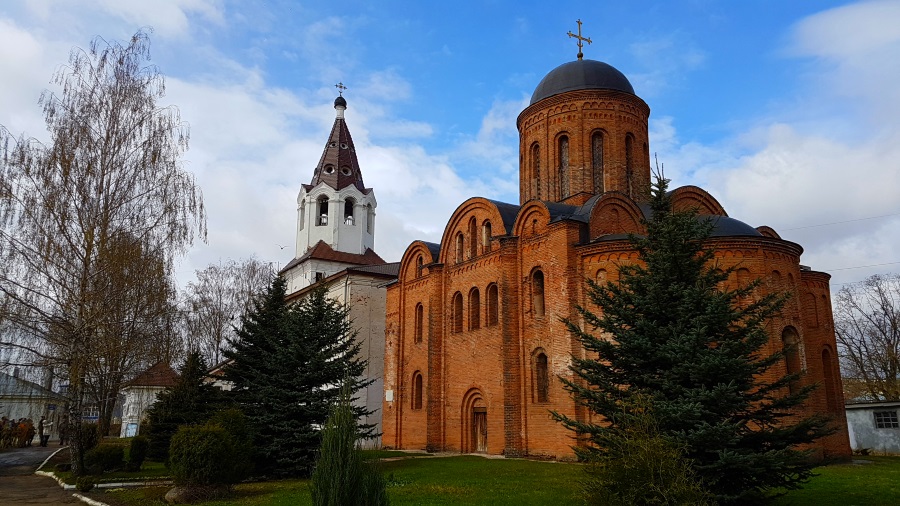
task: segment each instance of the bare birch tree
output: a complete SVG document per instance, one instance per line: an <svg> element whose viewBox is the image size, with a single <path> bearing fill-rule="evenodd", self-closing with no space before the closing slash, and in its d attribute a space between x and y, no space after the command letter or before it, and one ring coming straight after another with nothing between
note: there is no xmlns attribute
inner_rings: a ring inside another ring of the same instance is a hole
<svg viewBox="0 0 900 506"><path fill-rule="evenodd" d="M836 296L834 309L835 325L841 364L846 383L856 387L855 396L870 400L900 401L900 275L874 275L859 283L848 285L841 289Z"/></svg>
<svg viewBox="0 0 900 506"><path fill-rule="evenodd" d="M43 93L40 100L50 138L47 144L23 137L17 139L0 126L0 318L15 329L15 338L0 344L25 351L34 361L59 366L68 383L69 418L80 421L89 385L116 368L98 370L97 364L108 360L122 364L121 356L108 355L109 350L139 354L145 351L133 342L121 339L136 329L151 340L159 337L147 328L165 302L148 298L172 298L171 281L174 257L184 252L196 236L205 239L205 213L199 188L191 174L182 170L181 156L188 147L189 132L175 107L160 107L157 102L165 94L164 78L150 60L148 35L141 30L125 45L96 38L86 51L77 47L52 80L62 91ZM77 436L73 442L73 471L81 472L84 448ZM115 378L101 390L118 389Z"/></svg>
<svg viewBox="0 0 900 506"><path fill-rule="evenodd" d="M240 261L230 260L224 263L212 264L196 272L196 281L189 283L184 293L183 304L185 315L186 339L191 350L199 352L211 366L222 362L227 341L236 337L235 329L240 327L242 317L251 306L253 298L266 290L274 274L271 265L254 258L250 258Z"/></svg>

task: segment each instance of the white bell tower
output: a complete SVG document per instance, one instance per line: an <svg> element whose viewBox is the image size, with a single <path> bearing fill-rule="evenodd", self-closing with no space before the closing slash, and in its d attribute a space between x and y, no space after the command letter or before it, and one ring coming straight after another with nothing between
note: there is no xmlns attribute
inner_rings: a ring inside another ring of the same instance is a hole
<svg viewBox="0 0 900 506"><path fill-rule="evenodd" d="M374 252L375 212L377 205L373 190L364 185L354 144L344 117L347 102L342 95L344 87L338 84L341 94L335 101L336 118L322 155L314 171L311 183L302 185L297 200L296 258L281 272L287 276L289 293L298 290L323 278L354 265L369 265L385 263Z"/></svg>

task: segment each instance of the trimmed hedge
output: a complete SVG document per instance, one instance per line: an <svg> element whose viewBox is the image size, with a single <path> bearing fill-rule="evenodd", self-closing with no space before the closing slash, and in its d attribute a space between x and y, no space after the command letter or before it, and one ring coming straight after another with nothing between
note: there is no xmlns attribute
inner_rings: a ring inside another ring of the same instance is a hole
<svg viewBox="0 0 900 506"><path fill-rule="evenodd" d="M130 444L128 460L126 466L126 471L139 471L147 455L149 444L148 437L139 435L133 438Z"/></svg>
<svg viewBox="0 0 900 506"><path fill-rule="evenodd" d="M97 474L122 468L124 463L124 449L118 445L99 445L85 453L84 460L86 471L90 474Z"/></svg>
<svg viewBox="0 0 900 506"><path fill-rule="evenodd" d="M244 478L245 468L243 461L247 456L242 455L229 432L219 426L182 426L172 438L169 453L168 467L172 472L176 484L186 486L229 485L236 483Z"/></svg>

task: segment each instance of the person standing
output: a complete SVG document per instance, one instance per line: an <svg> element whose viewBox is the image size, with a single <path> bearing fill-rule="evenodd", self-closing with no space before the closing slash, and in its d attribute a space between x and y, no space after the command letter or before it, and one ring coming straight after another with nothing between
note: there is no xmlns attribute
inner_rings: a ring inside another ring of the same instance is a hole
<svg viewBox="0 0 900 506"><path fill-rule="evenodd" d="M47 447L50 437L50 431L52 424L52 422L47 421L45 416L42 416L39 422L38 427L39 443L41 447Z"/></svg>

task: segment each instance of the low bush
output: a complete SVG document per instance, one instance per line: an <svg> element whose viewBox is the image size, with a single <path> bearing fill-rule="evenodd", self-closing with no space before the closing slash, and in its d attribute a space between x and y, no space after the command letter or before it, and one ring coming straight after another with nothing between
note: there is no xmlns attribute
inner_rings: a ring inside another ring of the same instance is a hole
<svg viewBox="0 0 900 506"><path fill-rule="evenodd" d="M124 463L124 451L122 447L118 445L100 445L84 453L84 458L85 468L88 474L100 474L104 472L116 470L122 468Z"/></svg>
<svg viewBox="0 0 900 506"><path fill-rule="evenodd" d="M82 423L79 428L79 433L84 451L90 450L98 446L101 440L97 424L91 423Z"/></svg>
<svg viewBox="0 0 900 506"><path fill-rule="evenodd" d="M81 492L89 492L95 487L96 483L96 479L91 476L82 476L76 479L76 489Z"/></svg>
<svg viewBox="0 0 900 506"><path fill-rule="evenodd" d="M198 427L182 426L172 438L169 453L169 468L177 485L192 486L221 485L231 485L244 478L246 456L238 452L232 436L223 427L212 425Z"/></svg>
<svg viewBox="0 0 900 506"><path fill-rule="evenodd" d="M129 449L129 454L126 466L126 471L139 471L146 458L149 446L149 440L144 436L136 436L131 441Z"/></svg>

